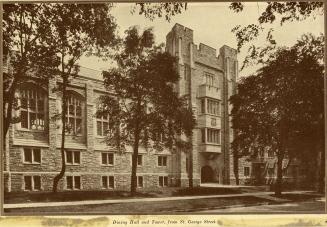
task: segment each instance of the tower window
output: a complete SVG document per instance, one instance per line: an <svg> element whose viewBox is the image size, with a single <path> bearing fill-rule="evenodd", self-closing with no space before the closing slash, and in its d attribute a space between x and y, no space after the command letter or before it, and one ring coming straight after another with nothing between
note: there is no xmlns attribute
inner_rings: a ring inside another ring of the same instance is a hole
<svg viewBox="0 0 327 227"><path fill-rule="evenodd" d="M218 129L209 129L208 127L207 132L207 142L209 143L220 144L220 130Z"/></svg>
<svg viewBox="0 0 327 227"><path fill-rule="evenodd" d="M209 73L205 73L206 85L213 86L214 86L214 75Z"/></svg>

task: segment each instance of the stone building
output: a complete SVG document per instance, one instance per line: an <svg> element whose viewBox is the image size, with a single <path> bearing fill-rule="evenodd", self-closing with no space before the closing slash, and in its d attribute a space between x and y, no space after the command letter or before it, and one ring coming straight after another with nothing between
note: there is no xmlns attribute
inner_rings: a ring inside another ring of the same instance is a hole
<svg viewBox="0 0 327 227"><path fill-rule="evenodd" d="M137 177L137 187L142 188L154 188L172 186L188 186L191 177L195 186L207 182L214 182L222 184L232 184L235 180L232 169L232 157L230 151L230 144L233 138L229 114L231 110L228 100L231 95L235 93L235 82L238 76L238 64L236 50L227 46L223 46L219 49L219 53L213 48L201 43L197 46L193 42L193 31L177 23L168 34L166 38L166 51L178 57L178 69L180 73L180 80L175 87L180 95L188 97L188 103L192 107L197 123L192 135L193 146L191 152L182 152L172 153L168 150L160 151L140 149L138 158ZM66 173L59 183L59 190L114 190L126 189L130 188L130 182L132 149L128 148L126 152L120 153L105 144L105 133L111 116L98 118L95 114L99 104L98 100L100 96L106 94L103 84L101 72L81 67L78 77L74 78L69 86L68 109L67 120L71 130L66 137ZM6 191L28 191L41 190L48 191L52 190L53 177L61 170L60 146L61 142L61 123L55 116L61 112L61 105L62 95L53 89L62 82L57 78L50 81L46 88L32 82L24 83L16 94L22 108L14 113L21 116L21 122L11 125L6 141L6 149L4 155L4 182ZM240 179L250 178L250 163L241 161L240 170Z"/></svg>

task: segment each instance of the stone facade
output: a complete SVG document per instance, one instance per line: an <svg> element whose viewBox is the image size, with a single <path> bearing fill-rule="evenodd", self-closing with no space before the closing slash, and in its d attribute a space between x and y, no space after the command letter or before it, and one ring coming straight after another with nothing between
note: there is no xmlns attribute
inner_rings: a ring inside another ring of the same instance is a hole
<svg viewBox="0 0 327 227"><path fill-rule="evenodd" d="M178 57L178 69L180 73L180 80L175 87L180 95L188 97L189 105L193 109L197 124L191 139L193 145L190 152L182 152L171 153L168 149L160 152L153 150L141 148L138 154L142 155L142 163L137 169L137 176L144 177L139 179L138 186L145 189L169 186L188 186L192 177L194 187L206 182L213 182L227 184L233 183L232 159L230 149L230 144L233 138L229 114L231 110L228 100L231 95L235 93L235 85L238 75L238 66L236 50L227 46L221 46L218 56L215 49L201 43L197 46L193 42L193 31L177 23L168 34L166 40L166 50L173 55ZM66 155L66 172L59 184L59 190L115 190L128 189L130 184L132 148L128 148L126 152L121 153L106 145L104 136L98 133L98 123L95 115L98 97L106 93L100 72L82 67L78 76L69 85L68 92L76 99L75 116L70 121L74 122L73 126L79 133L66 136L65 148L72 156L70 161ZM25 87L32 89L42 90L45 94L44 129L40 130L22 127L22 123L12 124L8 133L4 177L6 191L23 191L38 190L51 191L53 178L60 170L61 166L60 146L61 142L61 121L56 117L61 111L62 94L53 89L61 83L60 79L53 78L45 89L29 83ZM167 158L166 165L162 166L158 165L159 156ZM114 184L107 183L103 178L110 176ZM112 160L108 161L104 153L108 153ZM167 179L167 184L162 183L163 176ZM32 114L28 119L33 121ZM22 114L16 110L17 115ZM81 112L76 112L79 107Z"/></svg>
<svg viewBox="0 0 327 227"><path fill-rule="evenodd" d="M221 47L218 54L216 49L201 43L198 46L193 43L193 30L178 24L176 24L166 38L166 51L167 51L178 58L178 69L181 75L179 83L176 85L176 89L180 96L186 96L197 120L197 125L193 132L192 140L193 144L192 151L187 153L179 153L179 158L182 171L178 173L181 179L187 179L192 173L193 179L193 185L198 185L202 182L214 182L228 184L230 183L230 144L233 138L231 127L229 114L231 110L231 106L228 101L230 96L235 93L235 86L238 73L238 63L235 49L225 46ZM183 168L184 162L188 162L189 169Z"/></svg>

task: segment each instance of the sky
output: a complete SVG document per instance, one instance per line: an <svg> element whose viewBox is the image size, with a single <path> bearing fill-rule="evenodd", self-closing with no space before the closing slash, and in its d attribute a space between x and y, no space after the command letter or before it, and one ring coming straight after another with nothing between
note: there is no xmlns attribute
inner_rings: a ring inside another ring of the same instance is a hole
<svg viewBox="0 0 327 227"><path fill-rule="evenodd" d="M124 31L131 26L137 25L142 30L149 27L153 27L156 43L163 43L167 34L171 30L175 23L181 24L193 30L194 38L194 44L204 43L218 50L222 45L227 45L233 48L237 47L236 35L230 31L237 25L246 25L257 22L257 18L265 8L266 4L264 3L249 2L245 4L244 10L240 13L235 13L229 9L229 3L225 2L213 2L209 3L188 3L187 10L173 17L169 23L163 18L156 18L153 22L142 15L139 15L137 10L133 15L131 12L134 4L128 3L117 3L113 9L112 14L116 19L118 26L118 32L120 36L124 37ZM274 37L278 45L287 46L292 46L301 35L305 33L310 33L317 35L324 32L324 15L318 15L314 18L309 18L303 21L298 21L286 23L281 27L278 22L268 26L274 28ZM107 69L113 65L109 62L105 62L95 57L82 57L79 63L82 66L97 70ZM256 71L257 67L248 67L239 73L240 76L245 76ZM245 46L238 55L239 65L240 67L246 55L247 48ZM263 36L253 43L258 46L263 45L264 36L267 34L263 32Z"/></svg>

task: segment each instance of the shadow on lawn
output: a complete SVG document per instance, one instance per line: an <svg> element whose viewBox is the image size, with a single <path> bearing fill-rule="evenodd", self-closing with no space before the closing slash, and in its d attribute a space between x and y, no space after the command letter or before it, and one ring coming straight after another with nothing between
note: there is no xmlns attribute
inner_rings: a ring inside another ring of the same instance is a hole
<svg viewBox="0 0 327 227"><path fill-rule="evenodd" d="M156 198L160 197L183 196L215 195L230 194L237 194L242 193L241 189L231 188L212 188L206 187L184 188L174 188L168 187L160 190L156 189L150 190L138 191L134 197L131 197L129 191L67 191L54 193L50 192L6 192L4 195L4 203L18 203L41 202L59 202L70 201L93 200L120 199L139 198Z"/></svg>
<svg viewBox="0 0 327 227"><path fill-rule="evenodd" d="M196 187L192 188L181 188L173 193L173 196L190 196L195 195L193 196L200 195L215 195L234 194L238 194L242 193L242 190L239 188L222 188L204 187Z"/></svg>
<svg viewBox="0 0 327 227"><path fill-rule="evenodd" d="M305 201L322 197L323 196L325 195L321 194L295 194L285 193L279 196L273 195L271 196L283 199L287 199L287 200L300 202L301 201Z"/></svg>
<svg viewBox="0 0 327 227"><path fill-rule="evenodd" d="M55 193L49 192L12 192L4 194L4 203L16 203L37 202L59 202L70 201L93 200L116 199L131 198L129 191L68 191L66 192L59 192ZM137 192L134 198L140 198L155 197L153 193L145 192Z"/></svg>

